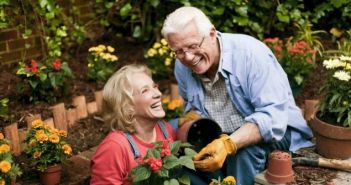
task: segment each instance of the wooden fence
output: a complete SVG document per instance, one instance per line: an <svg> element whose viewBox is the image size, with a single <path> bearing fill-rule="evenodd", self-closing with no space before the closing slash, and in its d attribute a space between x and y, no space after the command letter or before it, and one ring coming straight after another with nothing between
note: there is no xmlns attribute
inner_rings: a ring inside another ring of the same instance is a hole
<svg viewBox="0 0 351 185"><path fill-rule="evenodd" d="M102 91L97 91L94 93L95 101L90 102L86 102L85 96L80 96L74 97L72 102L73 108L66 109L64 103L59 103L50 107L50 109L53 113L53 117L44 120L45 123L54 128L67 131L69 127L73 126L77 120L85 118L90 114L95 114L101 112L102 104ZM20 155L25 148L26 147L23 141L25 140L26 135L27 131L31 128L31 123L34 119L38 119L38 118L42 119L40 114L36 114L34 115L30 115L25 118L27 124L27 128L18 128L18 123L14 123L5 127L3 131L6 138L11 141L11 152L16 156Z"/></svg>

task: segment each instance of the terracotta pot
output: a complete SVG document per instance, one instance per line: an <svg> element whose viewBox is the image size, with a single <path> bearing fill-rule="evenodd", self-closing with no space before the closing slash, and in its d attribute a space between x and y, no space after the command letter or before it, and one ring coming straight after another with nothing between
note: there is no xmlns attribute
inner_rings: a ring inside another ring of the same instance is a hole
<svg viewBox="0 0 351 185"><path fill-rule="evenodd" d="M202 118L198 120L193 122L187 122L182 125L177 131L177 139L183 141L183 142L187 142L193 145L193 149L198 152L199 151L209 143L213 141L214 139L218 138L222 131L218 123L210 119L204 118Z"/></svg>
<svg viewBox="0 0 351 185"><path fill-rule="evenodd" d="M351 128L341 127L330 124L322 121L316 116L311 120L311 127L315 134L316 140L316 145L317 153L327 158L347 159L351 157Z"/></svg>
<svg viewBox="0 0 351 185"><path fill-rule="evenodd" d="M43 185L56 185L60 184L61 175L62 167L60 164L57 164L49 166L48 167L44 172L40 172L40 180Z"/></svg>
<svg viewBox="0 0 351 185"><path fill-rule="evenodd" d="M271 183L280 184L291 182L294 180L294 172L292 168L292 160L290 154L286 152L280 151L273 151L269 156L268 162L268 166L267 170L265 174L266 180Z"/></svg>

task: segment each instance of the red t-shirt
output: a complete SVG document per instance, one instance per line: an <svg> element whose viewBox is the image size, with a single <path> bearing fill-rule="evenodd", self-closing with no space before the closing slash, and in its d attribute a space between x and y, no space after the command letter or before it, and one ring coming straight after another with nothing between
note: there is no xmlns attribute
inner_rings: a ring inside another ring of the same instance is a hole
<svg viewBox="0 0 351 185"><path fill-rule="evenodd" d="M129 184L128 178L128 174L132 168L137 165L130 145L126 137L123 132L119 131L113 131L106 137L98 147L91 161L91 185L116 185ZM135 143L142 157L145 156L148 149L153 147L153 144L146 143L141 140L134 135L132 135ZM156 128L156 140L159 141L165 140L164 136L159 125L157 123ZM170 139L175 140L175 133L170 124L169 123L165 123L168 133Z"/></svg>

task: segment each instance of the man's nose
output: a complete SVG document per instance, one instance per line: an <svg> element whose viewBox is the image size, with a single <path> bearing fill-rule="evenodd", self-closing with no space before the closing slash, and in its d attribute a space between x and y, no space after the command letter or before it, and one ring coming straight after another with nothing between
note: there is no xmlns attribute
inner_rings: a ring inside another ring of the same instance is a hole
<svg viewBox="0 0 351 185"><path fill-rule="evenodd" d="M184 54L183 60L184 59L186 61L192 61L193 60L195 55L194 54L194 53L189 51L185 51Z"/></svg>

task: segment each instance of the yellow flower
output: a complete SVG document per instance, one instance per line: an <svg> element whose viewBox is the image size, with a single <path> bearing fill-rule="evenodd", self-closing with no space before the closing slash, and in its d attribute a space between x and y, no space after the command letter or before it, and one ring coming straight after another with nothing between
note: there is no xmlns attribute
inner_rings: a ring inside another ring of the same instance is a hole
<svg viewBox="0 0 351 185"><path fill-rule="evenodd" d="M154 42L153 48L156 49L160 48L161 46L161 44L157 42L155 44Z"/></svg>
<svg viewBox="0 0 351 185"><path fill-rule="evenodd" d="M165 50L163 48L159 48L158 51L158 52L161 56L165 54Z"/></svg>
<svg viewBox="0 0 351 185"><path fill-rule="evenodd" d="M40 157L42 153L37 151L35 153L34 151L33 158L36 159Z"/></svg>
<svg viewBox="0 0 351 185"><path fill-rule="evenodd" d="M182 106L182 100L180 99L175 99L171 101L176 105L174 106L178 107Z"/></svg>
<svg viewBox="0 0 351 185"><path fill-rule="evenodd" d="M0 146L0 153L5 153L10 151L10 146L7 144L3 144L1 145Z"/></svg>
<svg viewBox="0 0 351 185"><path fill-rule="evenodd" d="M115 51L115 49L113 47L109 46L107 46L107 51L111 53Z"/></svg>
<svg viewBox="0 0 351 185"><path fill-rule="evenodd" d="M170 66L172 61L172 59L170 58L166 58L165 63L166 66Z"/></svg>
<svg viewBox="0 0 351 185"><path fill-rule="evenodd" d="M57 134L53 134L49 136L49 141L53 143L58 143L60 140L58 135Z"/></svg>
<svg viewBox="0 0 351 185"><path fill-rule="evenodd" d="M62 146L62 150L63 149L65 154L70 155L71 155L72 151L72 148L67 144L65 144Z"/></svg>
<svg viewBox="0 0 351 185"><path fill-rule="evenodd" d="M42 126L43 126L44 123L43 122L41 119L36 119L34 120L33 120L31 124L32 126L32 128L38 128Z"/></svg>
<svg viewBox="0 0 351 185"><path fill-rule="evenodd" d="M155 49L151 48L147 51L147 56L150 57L152 57L156 55L157 53L157 51Z"/></svg>
<svg viewBox="0 0 351 185"><path fill-rule="evenodd" d="M11 165L10 162L9 162L5 160L4 160L0 162L0 168L1 172L6 173L11 169Z"/></svg>
<svg viewBox="0 0 351 185"><path fill-rule="evenodd" d="M0 179L0 185L5 185L5 180L4 179Z"/></svg>
<svg viewBox="0 0 351 185"><path fill-rule="evenodd" d="M171 101L168 105L168 109L170 110L174 110L178 107L177 106L174 101Z"/></svg>
<svg viewBox="0 0 351 185"><path fill-rule="evenodd" d="M36 144L36 140L34 139L30 139L29 144L28 143L29 147L34 147Z"/></svg>
<svg viewBox="0 0 351 185"><path fill-rule="evenodd" d="M165 39L161 39L161 41L159 41L163 44L161 45L168 45L167 41Z"/></svg>
<svg viewBox="0 0 351 185"><path fill-rule="evenodd" d="M0 140L4 139L4 137L3 133L0 133Z"/></svg>
<svg viewBox="0 0 351 185"><path fill-rule="evenodd" d="M59 130L58 133L60 136L67 137L67 132L64 130Z"/></svg>
<svg viewBox="0 0 351 185"><path fill-rule="evenodd" d="M344 32L336 28L332 28L330 31L330 33L334 36L338 38L341 37L341 36L343 33Z"/></svg>
<svg viewBox="0 0 351 185"><path fill-rule="evenodd" d="M168 97L166 97L162 99L162 103L165 104L170 102L170 98Z"/></svg>
<svg viewBox="0 0 351 185"><path fill-rule="evenodd" d="M38 132L35 136L38 142L43 143L43 142L48 140L48 136L44 133L39 133L38 135Z"/></svg>
<svg viewBox="0 0 351 185"><path fill-rule="evenodd" d="M60 135L59 132L61 131L57 130L59 129L53 128L49 130L50 134L56 134Z"/></svg>
<svg viewBox="0 0 351 185"><path fill-rule="evenodd" d="M223 179L223 183L226 183L230 185L235 185L236 183L236 181L234 177L232 176L227 176L227 177Z"/></svg>

